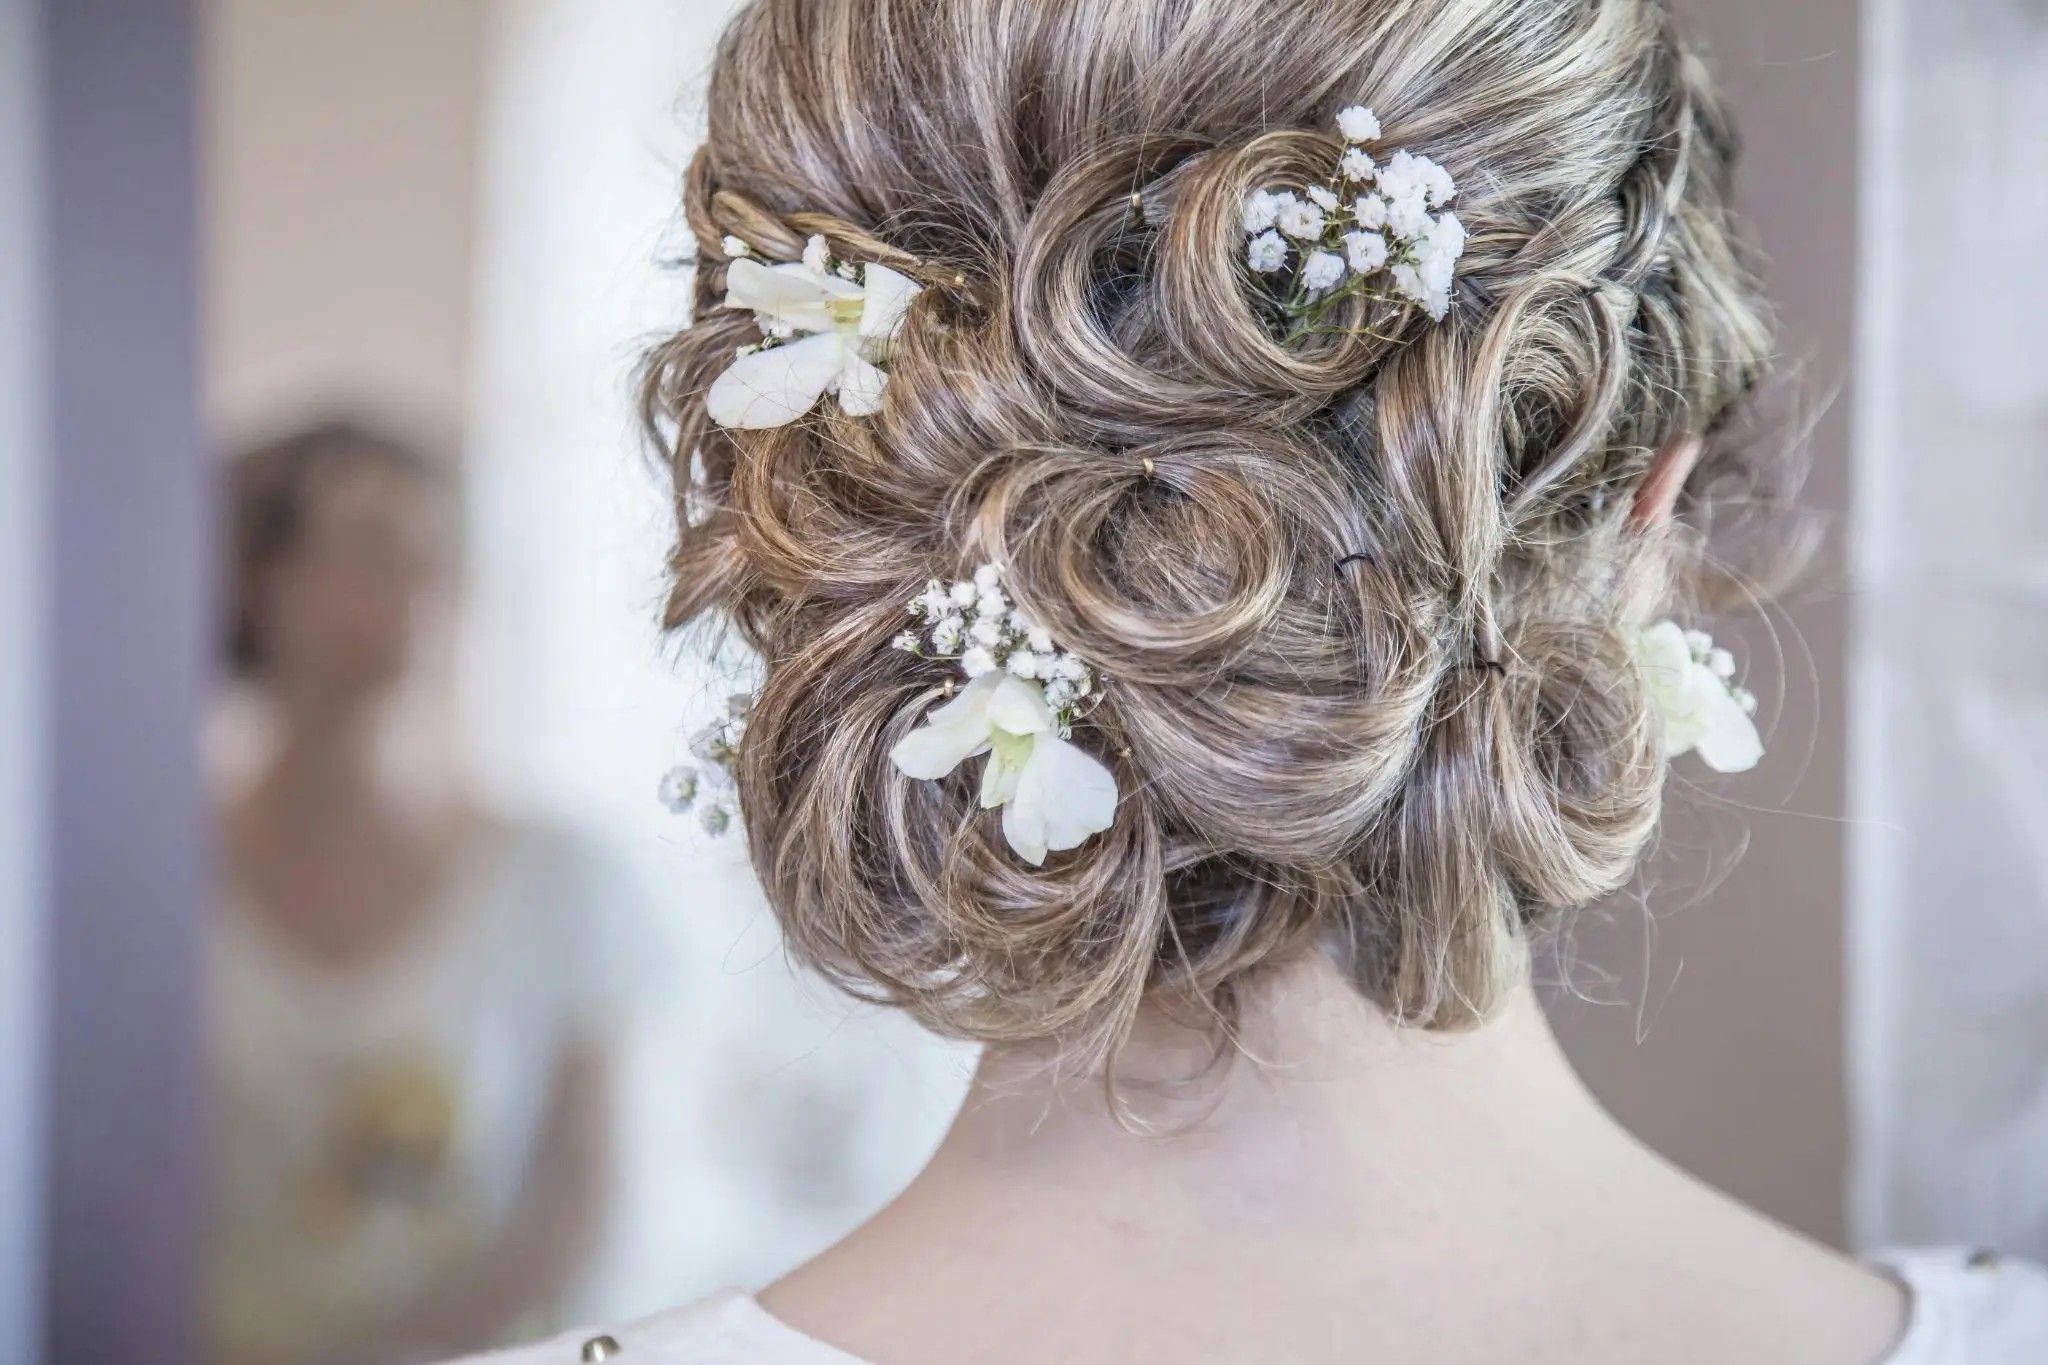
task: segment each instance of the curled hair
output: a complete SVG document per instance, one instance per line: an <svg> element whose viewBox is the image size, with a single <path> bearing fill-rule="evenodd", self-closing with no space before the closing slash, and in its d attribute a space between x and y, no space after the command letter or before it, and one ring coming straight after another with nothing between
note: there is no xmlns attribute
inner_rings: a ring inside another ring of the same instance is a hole
<svg viewBox="0 0 2048 1365"><path fill-rule="evenodd" d="M1660 446L1688 434L1711 438L1693 489L1712 488L1744 455L1713 439L1763 374L1770 334L1727 216L1732 134L1706 77L1657 0L1320 0L1046 0L755 0L725 34L711 84L709 137L688 174L684 207L701 247L696 322L650 355L644 403L679 485L670 626L713 614L733 622L767 667L738 772L753 858L794 949L852 991L904 1007L939 1031L987 1041L1054 1038L1095 1059L1113 1051L1146 1000L1227 1024L1256 971L1318 947L1400 1021L1446 1029L1480 1020L1515 980L1527 934L1624 884L1657 822L1664 767L1629 648L1635 632L1698 579L1704 558L1682 533L1642 534L1629 510ZM1000 560L1015 601L1109 680L1107 702L1075 736L1116 769L1122 798L1113 829L1036 870L1011 855L966 776L910 783L886 759L930 697L930 667L887 647L921 584ZM1340 151L1332 116L1351 102L1374 107L1392 144L1424 150L1454 174L1470 238L1447 319L1389 310L1285 345L1243 259L1242 203L1253 188L1319 181ZM829 404L778 430L732 432L707 423L705 391L756 331L750 315L722 310L725 234L785 261L818 232L844 260L882 260L926 283L895 348L885 410L858 420Z"/></svg>

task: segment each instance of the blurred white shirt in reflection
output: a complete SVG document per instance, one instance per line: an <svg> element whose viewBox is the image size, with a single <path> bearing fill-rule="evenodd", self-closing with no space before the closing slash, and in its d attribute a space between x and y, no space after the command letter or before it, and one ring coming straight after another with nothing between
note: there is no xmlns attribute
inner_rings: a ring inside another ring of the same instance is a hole
<svg viewBox="0 0 2048 1365"><path fill-rule="evenodd" d="M212 1238L208 1292L216 1358L304 1358L376 1329L493 1242L513 1213L535 1154L558 1061L577 1047L604 1046L645 982L635 882L590 844L559 830L503 826L472 840L437 912L383 961L342 975L309 962L270 935L256 915L231 912L219 917L212 952L213 1109Z"/></svg>

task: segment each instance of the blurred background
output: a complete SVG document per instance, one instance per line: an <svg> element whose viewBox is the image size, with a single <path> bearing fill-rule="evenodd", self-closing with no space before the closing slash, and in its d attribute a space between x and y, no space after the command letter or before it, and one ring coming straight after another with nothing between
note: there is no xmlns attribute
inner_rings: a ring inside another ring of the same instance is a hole
<svg viewBox="0 0 2048 1365"><path fill-rule="evenodd" d="M629 373L647 341L686 318L688 242L674 215L712 44L733 0L0 0L0 1361L374 1365L434 1358L772 1279L879 1206L922 1163L963 1091L972 1054L842 1001L790 971L737 841L663 808L657 784L744 681L745 662L655 632L670 514L634 431ZM2048 463L2048 140L2048 10L2037 0L1690 0L1749 140L1740 201L1766 256L1794 386L1775 419L1811 445L1810 499L1833 531L1817 573L1781 610L1731 632L1780 687L1765 767L1711 792L1675 784L1672 824L1637 889L1580 921L1544 969L1566 1045L1619 1116L1670 1156L1782 1220L1838 1245L1961 1241L2048 1252Z"/></svg>

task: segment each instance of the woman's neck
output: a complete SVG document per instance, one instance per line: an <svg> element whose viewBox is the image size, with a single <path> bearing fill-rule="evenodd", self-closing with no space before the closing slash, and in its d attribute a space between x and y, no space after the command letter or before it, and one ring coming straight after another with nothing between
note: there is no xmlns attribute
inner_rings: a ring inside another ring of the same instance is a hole
<svg viewBox="0 0 2048 1365"><path fill-rule="evenodd" d="M1410 1185L1417 1170L1462 1168L1472 1179L1513 1166L1522 1180L1546 1169L1583 1170L1590 1155L1643 1160L1640 1149L1594 1100L1559 1049L1531 989L1520 988L1489 1023L1467 1033L1444 1035L1395 1026L1319 957L1276 972L1254 996L1239 1027L1236 1049L1212 1066L1210 1038L1160 1017L1147 1017L1117 1061L1116 1115L1102 1079L1062 1075L1051 1055L1032 1047L997 1048L985 1055L965 1105L934 1163L934 1171L1027 1161L1072 1172L1102 1161L1128 1172L1134 1152L1198 1178L1201 1168L1248 1161L1283 1166L1314 1182L1320 1201L1354 1195L1385 1208L1379 1177L1392 1171Z"/></svg>
<svg viewBox="0 0 2048 1365"><path fill-rule="evenodd" d="M1394 1027L1321 960L1273 974L1245 1012L1236 1055L1203 1075L1206 1037L1149 1017L1119 1060L1124 1122L1118 1122L1100 1079L1063 1077L1043 1050L1013 1046L988 1052L958 1120L923 1173L897 1201L835 1248L763 1293L769 1310L864 1359L910 1362L1061 1359L1086 1365L1131 1359L1528 1361L1733 1360L1861 1365L1879 1358L1898 1330L1899 1296L1885 1281L1772 1226L1663 1163L1613 1122L1574 1075L1526 987L1482 1027L1454 1037Z"/></svg>

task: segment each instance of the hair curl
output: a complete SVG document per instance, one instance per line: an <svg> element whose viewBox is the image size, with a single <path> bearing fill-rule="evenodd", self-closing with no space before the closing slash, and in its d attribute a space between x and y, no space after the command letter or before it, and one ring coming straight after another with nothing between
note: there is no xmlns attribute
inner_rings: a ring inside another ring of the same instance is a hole
<svg viewBox="0 0 2048 1365"><path fill-rule="evenodd" d="M1656 0L1323 0L1045 0L755 0L724 35L710 88L710 135L687 175L684 208L701 247L695 323L649 356L644 406L677 477L680 528L667 622L730 619L767 667L738 772L753 858L794 950L850 990L902 1007L943 1032L988 1041L1054 1038L1096 1059L1113 1052L1145 1000L1231 1019L1251 973L1319 946L1400 1021L1441 1029L1479 1020L1517 977L1528 932L1623 885L1657 821L1664 764L1629 651L1634 632L1703 574L1688 537L1632 528L1630 499L1667 441L1718 432L1763 373L1770 335L1725 205L1734 138L1704 72ZM906 782L885 757L930 698L930 668L887 647L923 582L997 559L1018 604L1109 679L1108 701L1076 736L1116 768L1123 797L1113 829L1036 871L1010 855L967 778ZM1287 343L1242 261L1241 204L1254 187L1319 181L1340 152L1333 114L1354 101L1378 111L1389 143L1427 152L1455 174L1470 241L1448 319L1385 310L1354 332ZM885 410L853 420L829 404L786 428L736 433L707 424L703 397L755 324L721 308L727 233L785 261L819 232L842 259L885 261L926 284L897 345ZM1712 487L1744 455L1719 442L1690 485Z"/></svg>

